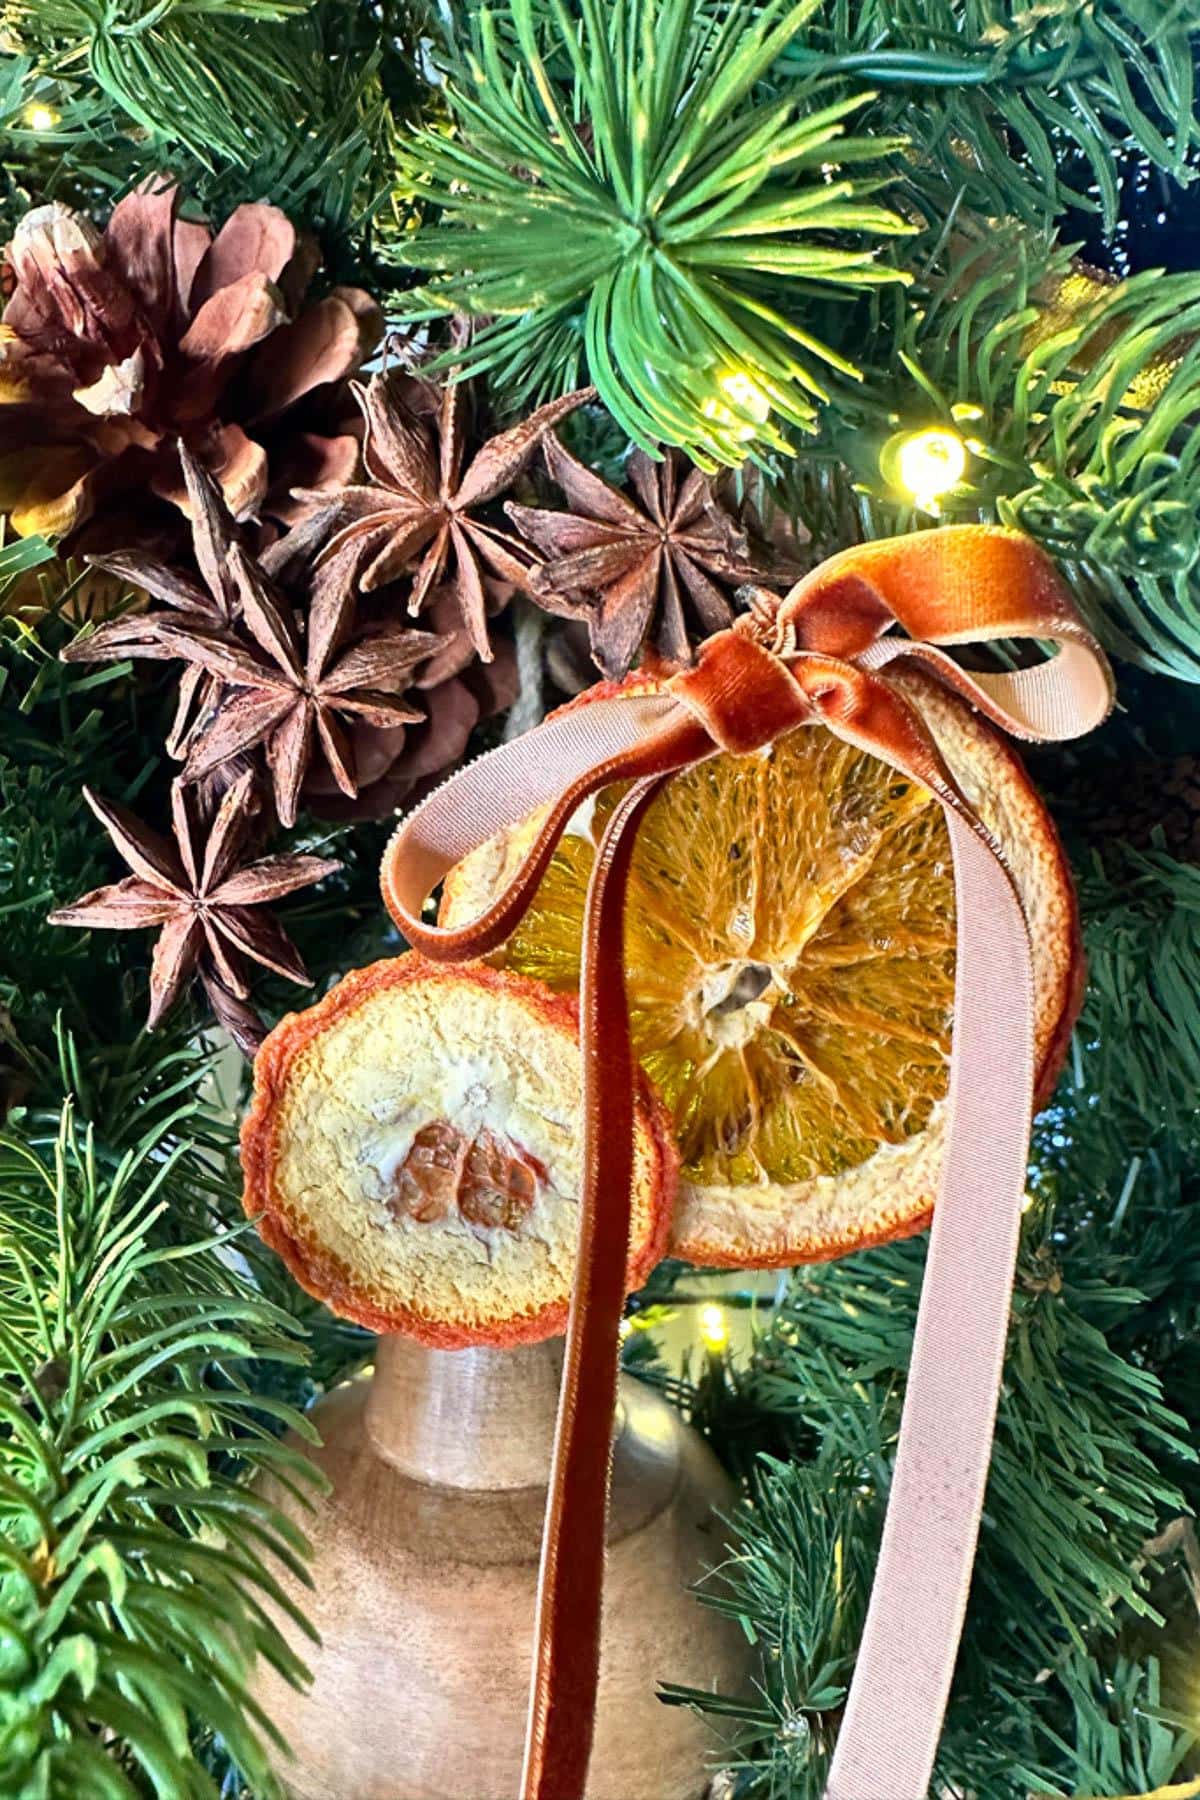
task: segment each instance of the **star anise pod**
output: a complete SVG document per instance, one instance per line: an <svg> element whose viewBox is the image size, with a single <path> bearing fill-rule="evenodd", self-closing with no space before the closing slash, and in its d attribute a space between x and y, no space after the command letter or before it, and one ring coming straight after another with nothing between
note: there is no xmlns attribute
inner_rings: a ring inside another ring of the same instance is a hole
<svg viewBox="0 0 1200 1800"><path fill-rule="evenodd" d="M792 577L755 554L746 531L722 505L710 480L672 449L658 463L636 450L627 467L636 499L589 471L550 432L542 445L547 471L568 499L571 511L558 511L507 502L506 513L545 560L529 575L530 592L548 610L587 617L593 656L607 678L620 679L628 672L644 640L653 631L656 651L674 666L693 661L685 611L688 602L705 636L730 625L733 615L727 591L749 581L786 582Z"/></svg>
<svg viewBox="0 0 1200 1800"><path fill-rule="evenodd" d="M123 660L128 657L158 660L175 660L179 653L172 638L159 630L166 619L177 625L213 626L219 630L232 628L240 609L239 596L228 565L229 515L214 477L182 446L179 454L190 510L193 553L204 584L144 551L132 550L86 559L88 563L111 574L172 610L166 614L152 611L113 618L92 635L78 637L61 652L63 661ZM181 679L175 718L166 745L169 756L182 757L197 719L215 701L218 683L198 664L187 665Z"/></svg>
<svg viewBox="0 0 1200 1800"><path fill-rule="evenodd" d="M178 781L171 786L173 845L124 810L84 788L85 797L132 873L121 881L99 888L49 915L51 924L102 929L160 928L151 964L149 1029L153 1030L193 977L198 975L214 1014L248 1056L254 1054L267 1029L246 1002L249 992L245 967L247 957L295 983L310 985L310 979L293 944L264 905L320 880L341 866L334 860L307 854L275 854L238 866L248 826L253 773L248 771L226 792L208 826L201 821L194 799Z"/></svg>
<svg viewBox="0 0 1200 1800"><path fill-rule="evenodd" d="M324 771L313 772L305 785L305 802L318 817L378 819L414 803L421 793L460 760L477 725L512 705L520 688L513 645L501 638L492 661L484 665L476 656L466 629L460 624L453 593L440 588L431 595L427 616L434 630L442 632L444 647L424 665L413 683L426 715L419 724L379 727L358 719L351 728L359 785L359 796L352 802L346 799Z"/></svg>
<svg viewBox="0 0 1200 1800"><path fill-rule="evenodd" d="M315 754L323 759L341 792L353 798L358 786L353 746L347 727L356 718L375 725L417 723L424 711L402 699L419 664L442 647L442 638L387 624L340 649L354 605L354 551L323 565L315 577L303 644L290 608L255 564L235 546L230 560L242 595L242 623L253 645L234 642L226 635L193 630L171 632L181 655L220 678L221 698L192 736L183 779L201 780L230 759L262 744L273 786L277 813L284 826L295 822L301 785Z"/></svg>
<svg viewBox="0 0 1200 1800"><path fill-rule="evenodd" d="M207 708L187 730L184 781L203 781L236 758L262 747L271 777L278 817L285 826L295 822L300 789L314 756L324 761L341 792L352 797L358 792L354 747L347 726L359 718L377 726L420 722L425 713L403 699L419 666L446 646L446 638L387 622L356 630L355 615L359 546L352 543L313 568L285 537L256 560L245 547L216 487L193 465L192 475L209 500L194 518L196 558L212 600L207 608L177 602L177 610L118 621L75 643L64 653L70 660L110 660L124 656L173 657L212 679ZM167 599L176 575L137 558L138 582ZM284 570L306 589L307 605L303 636L288 595L276 578ZM311 521L298 529L301 548L310 549L320 521ZM132 576L135 560L125 556L120 563Z"/></svg>
<svg viewBox="0 0 1200 1800"><path fill-rule="evenodd" d="M485 568L524 589L529 561L518 541L480 516L480 509L507 491L547 431L595 393L592 389L579 390L540 407L528 419L486 441L464 468L466 390L461 382L443 387L401 370L375 376L365 388L352 384L366 421L364 460L371 482L313 496L322 502L336 498L344 522L331 540L327 554L336 555L353 542L363 551L361 586L368 592L414 570L408 609L415 617L436 587L450 587L480 660L492 660L486 624Z"/></svg>

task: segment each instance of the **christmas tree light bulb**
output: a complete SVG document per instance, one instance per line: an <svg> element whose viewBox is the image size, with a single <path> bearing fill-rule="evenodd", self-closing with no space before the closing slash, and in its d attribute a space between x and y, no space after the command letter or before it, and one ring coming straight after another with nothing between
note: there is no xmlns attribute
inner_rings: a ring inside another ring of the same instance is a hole
<svg viewBox="0 0 1200 1800"><path fill-rule="evenodd" d="M718 1304L710 1303L702 1308L700 1314L700 1327L701 1335L706 1347L713 1352L724 1349L728 1343L728 1331L724 1311Z"/></svg>
<svg viewBox="0 0 1200 1800"><path fill-rule="evenodd" d="M39 132L51 131L59 122L59 114L43 103L32 103L26 108L25 115L26 122L30 129Z"/></svg>
<svg viewBox="0 0 1200 1800"><path fill-rule="evenodd" d="M718 384L722 391L733 404L748 414L759 424L766 423L770 410L769 399L764 389L744 370L734 369L723 373L719 378Z"/></svg>
<svg viewBox="0 0 1200 1800"><path fill-rule="evenodd" d="M717 377L717 386L724 400L714 396L704 401L701 411L705 417L716 422L734 442L749 442L756 434L756 428L766 423L770 412L770 401L766 392L746 370L734 368L722 371Z"/></svg>
<svg viewBox="0 0 1200 1800"><path fill-rule="evenodd" d="M942 428L929 428L910 435L898 446L897 469L900 484L922 508L933 512L939 499L961 481L967 466L967 446L956 432Z"/></svg>

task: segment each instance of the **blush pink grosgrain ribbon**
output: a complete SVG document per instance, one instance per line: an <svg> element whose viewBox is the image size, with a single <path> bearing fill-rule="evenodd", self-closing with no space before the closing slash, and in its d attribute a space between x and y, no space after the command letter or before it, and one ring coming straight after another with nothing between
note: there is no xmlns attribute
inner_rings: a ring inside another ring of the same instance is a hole
<svg viewBox="0 0 1200 1800"><path fill-rule="evenodd" d="M999 850L954 782L913 699L887 676L892 662L917 663L1011 734L1042 742L1082 735L1105 717L1113 695L1108 667L1047 556L1018 532L971 526L922 533L848 550L812 572L782 602L763 596L752 613L702 647L697 665L653 693L630 691L579 703L460 771L401 824L385 856L381 884L389 910L412 945L440 961L481 955L504 941L530 902L565 825L582 799L615 781L634 781L602 839L588 892L581 987L586 1170L577 1265L543 1549L522 1800L582 1800L598 1679L607 1471L632 1176L632 1061L620 954L625 882L639 821L669 774L717 753L757 750L792 729L822 725L932 790L944 808L955 864L958 963L945 1147L890 1500L873 1593L826 1790L828 1800L925 1800L962 1629L990 1456L1023 1194L1033 1083L1033 974L1024 912ZM550 810L520 870L484 914L463 927L439 928L422 919L425 902L443 876L472 849L544 807ZM1054 658L1004 674L968 674L937 645L1020 638L1056 644Z"/></svg>

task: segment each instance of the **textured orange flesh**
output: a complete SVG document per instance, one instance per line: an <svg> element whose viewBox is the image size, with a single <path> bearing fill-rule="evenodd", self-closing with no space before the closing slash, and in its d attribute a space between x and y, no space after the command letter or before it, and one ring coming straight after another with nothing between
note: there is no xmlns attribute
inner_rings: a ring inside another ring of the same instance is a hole
<svg viewBox="0 0 1200 1800"><path fill-rule="evenodd" d="M823 731L794 731L768 754L715 759L674 778L643 823L633 862L626 916L625 957L634 1037L640 1059L673 1114L685 1178L704 1183L790 1182L857 1166L877 1149L921 1131L947 1086L954 979L954 891L947 832L940 807L924 789ZM601 797L588 836L568 835L556 853L532 908L499 954L504 966L544 980L560 993L574 991L578 980L580 923L595 839L617 796Z"/></svg>
<svg viewBox="0 0 1200 1800"><path fill-rule="evenodd" d="M379 990L415 982L438 985L460 982L522 997L533 1019L578 1041L578 1017L575 1003L519 976L476 964L465 967L438 966L412 952L351 972L315 1005L281 1020L261 1047L254 1062L255 1097L242 1125L243 1205L266 1243L278 1252L298 1284L337 1313L379 1333L401 1333L435 1347L453 1349L475 1344L501 1345L540 1341L566 1329L568 1297L537 1311L483 1325L468 1325L448 1311L445 1317L421 1313L364 1288L355 1269L331 1258L316 1239L295 1233L276 1183L280 1131L292 1065L330 1028ZM630 1244L625 1284L630 1291L641 1285L665 1252L678 1165L667 1112L646 1081L639 1079L637 1128L653 1190L642 1236ZM486 1132L467 1146L456 1188L457 1205L479 1225L520 1229L513 1202L525 1193L523 1176L514 1174L514 1162L537 1181L543 1172L535 1156L504 1154ZM507 1201L508 1220L484 1216Z"/></svg>

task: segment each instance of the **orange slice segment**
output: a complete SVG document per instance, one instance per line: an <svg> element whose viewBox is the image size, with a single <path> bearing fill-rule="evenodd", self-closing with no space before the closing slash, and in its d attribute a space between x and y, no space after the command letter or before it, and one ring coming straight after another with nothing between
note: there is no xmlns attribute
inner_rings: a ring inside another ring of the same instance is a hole
<svg viewBox="0 0 1200 1800"><path fill-rule="evenodd" d="M411 954L351 974L311 1009L284 1019L261 1047L254 1066L255 1094L242 1134L245 1207L300 1284L341 1314L380 1332L401 1332L440 1347L534 1341L564 1330L576 1258L582 1149L581 1074L575 1009L571 1002L522 977L481 967L445 968ZM677 1165L666 1116L647 1088L637 1109L632 1234L627 1281L637 1287L664 1251Z"/></svg>
<svg viewBox="0 0 1200 1800"><path fill-rule="evenodd" d="M940 806L923 788L819 727L803 727L761 754L717 757L674 778L647 814L634 855L626 916L625 959L632 1028L639 1058L672 1115L683 1168L672 1249L692 1260L725 1264L790 1262L829 1255L915 1229L927 1220L936 1183L952 1027L955 968L955 901L948 833ZM1070 880L1053 827L1015 755L977 715L922 676L905 678L966 793L1003 846L1031 922L1035 950L1039 1060L1045 1077L1065 1043L1082 973ZM570 993L577 986L583 905L596 845L616 795L605 795L575 817L529 912L494 960ZM445 884L441 922L459 924L481 910L517 865L537 826L533 820L466 859Z"/></svg>

